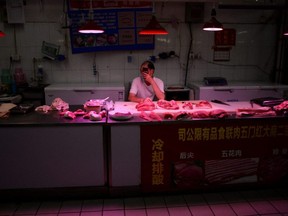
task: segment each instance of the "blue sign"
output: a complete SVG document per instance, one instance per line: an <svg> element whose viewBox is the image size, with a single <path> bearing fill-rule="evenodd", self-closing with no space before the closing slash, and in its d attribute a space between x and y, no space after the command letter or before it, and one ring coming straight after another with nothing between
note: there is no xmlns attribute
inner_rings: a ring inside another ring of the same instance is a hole
<svg viewBox="0 0 288 216"><path fill-rule="evenodd" d="M89 5L86 4L84 9L77 5L73 5L74 1L70 0L68 4L68 13L70 20L70 35L72 51L73 54L78 53L102 51L125 50L141 50L154 49L154 36L150 35L139 35L138 32L144 27L145 27L151 18L152 14L152 7L146 5L144 6L138 5L138 7L131 7L131 5L125 6L122 1L121 7L118 8L117 5L112 7L103 5L103 1L94 1L93 4L93 8L89 9ZM92 9L93 11L92 15L95 23L104 29L104 33L98 34L87 34L79 33L78 30L91 16ZM101 6L97 5L101 2ZM120 2L114 1L118 4Z"/></svg>

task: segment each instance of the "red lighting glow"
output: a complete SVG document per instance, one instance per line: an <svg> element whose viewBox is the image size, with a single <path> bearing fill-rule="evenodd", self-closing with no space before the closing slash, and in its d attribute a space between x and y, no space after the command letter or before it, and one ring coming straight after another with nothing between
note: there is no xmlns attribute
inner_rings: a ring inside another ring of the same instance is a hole
<svg viewBox="0 0 288 216"><path fill-rule="evenodd" d="M142 29L139 33L139 35L165 35L169 33L160 25L158 21L157 21L155 16L152 16L152 17L150 21L147 25L147 26Z"/></svg>
<svg viewBox="0 0 288 216"><path fill-rule="evenodd" d="M1 31L0 32L0 37L4 37L5 35L5 33Z"/></svg>

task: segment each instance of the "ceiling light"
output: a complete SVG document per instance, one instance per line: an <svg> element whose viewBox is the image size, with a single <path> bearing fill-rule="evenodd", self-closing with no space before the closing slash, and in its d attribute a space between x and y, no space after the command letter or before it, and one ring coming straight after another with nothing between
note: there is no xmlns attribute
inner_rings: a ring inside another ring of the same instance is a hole
<svg viewBox="0 0 288 216"><path fill-rule="evenodd" d="M216 11L214 7L211 12L211 19L207 22L204 24L203 29L203 30L208 31L219 31L223 30L223 25L215 18L216 14Z"/></svg>
<svg viewBox="0 0 288 216"><path fill-rule="evenodd" d="M4 37L5 35L5 33L0 30L0 37Z"/></svg>
<svg viewBox="0 0 288 216"><path fill-rule="evenodd" d="M147 26L142 29L139 33L141 35L165 35L169 33L159 24L159 23L154 15L153 15L151 19L147 25Z"/></svg>
<svg viewBox="0 0 288 216"><path fill-rule="evenodd" d="M83 26L79 28L78 32L80 33L93 34L99 34L104 32L104 29L99 26L94 22L93 17L92 0L90 0L90 8L88 16L89 16L87 21L86 22Z"/></svg>

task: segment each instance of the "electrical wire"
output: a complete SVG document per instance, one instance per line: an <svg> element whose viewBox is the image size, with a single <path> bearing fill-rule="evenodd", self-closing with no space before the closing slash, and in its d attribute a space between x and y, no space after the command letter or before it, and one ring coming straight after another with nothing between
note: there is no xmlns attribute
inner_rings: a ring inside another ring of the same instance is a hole
<svg viewBox="0 0 288 216"><path fill-rule="evenodd" d="M99 84L99 72L97 71L96 56L97 55L95 51L93 59L93 65L92 66L93 70L93 74L95 77L96 79L97 77L97 81Z"/></svg>
<svg viewBox="0 0 288 216"><path fill-rule="evenodd" d="M184 86L188 85L187 84L187 80L189 67L190 54L192 46L192 40L193 42L192 37L192 30L191 23L188 23L190 36L189 48L188 50L186 62L186 68L185 73Z"/></svg>

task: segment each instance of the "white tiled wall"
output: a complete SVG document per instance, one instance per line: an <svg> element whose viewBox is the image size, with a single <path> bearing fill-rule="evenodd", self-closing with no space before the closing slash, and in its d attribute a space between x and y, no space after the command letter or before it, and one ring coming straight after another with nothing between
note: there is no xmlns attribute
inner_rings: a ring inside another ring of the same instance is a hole
<svg viewBox="0 0 288 216"><path fill-rule="evenodd" d="M61 62L51 61L38 62L44 67L47 83L70 83L117 82L123 83L127 86L129 82L138 74L139 65L150 56L165 52L175 51L179 57L156 61L156 76L160 77L168 85L183 85L186 67L186 59L190 38L188 25L185 21L185 2L156 2L155 7L156 16L160 20L173 21L173 24L167 22L162 24L170 33L164 36L156 36L155 43L155 50L119 51L109 51L92 53L72 54L69 39L69 31L61 28L61 20L63 16L62 1L54 0L45 1L31 0L26 0L25 13L25 24L14 26L0 21L0 29L8 35L0 39L0 69L9 67L9 57L17 52L21 57L21 62L12 64L13 68L22 67L28 79L33 77L33 58L41 59L41 45L43 40L49 42L61 45L61 54L65 54L66 60ZM188 68L188 82L203 80L203 76L222 76L232 81L250 81L267 80L272 69L276 46L276 22L267 21L272 17L272 11L266 10L258 10L252 11L239 10L217 9L217 19L223 23L225 28L236 28L236 45L231 49L229 62L213 62L214 33L204 32L202 28L203 23L192 23L192 52L201 54L201 58L190 61ZM210 18L210 12L213 5L205 2L205 21ZM92 67L94 59L95 60L98 72L97 76L93 76ZM132 62L128 63L127 56L132 56ZM16 34L16 44L14 44L14 27Z"/></svg>

